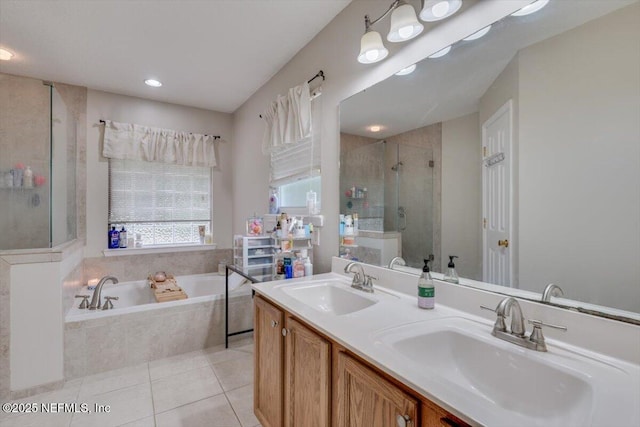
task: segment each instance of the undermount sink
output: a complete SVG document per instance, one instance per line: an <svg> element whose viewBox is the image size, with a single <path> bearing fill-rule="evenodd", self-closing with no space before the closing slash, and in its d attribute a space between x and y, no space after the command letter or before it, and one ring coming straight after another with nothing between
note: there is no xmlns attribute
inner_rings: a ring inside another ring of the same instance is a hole
<svg viewBox="0 0 640 427"><path fill-rule="evenodd" d="M374 333L376 345L385 347L422 375L442 385L463 398L472 399L481 407L490 410L494 407L510 414L512 422L522 425L548 425L551 419L553 425L589 425L594 399L594 392L591 382L592 373L577 369L565 358L549 353L541 353L524 349L491 336L489 326L465 318L453 317L404 325Z"/></svg>
<svg viewBox="0 0 640 427"><path fill-rule="evenodd" d="M323 281L321 282L314 282L307 284L283 287L282 291L289 296L314 309L324 313L336 315L343 315L356 312L375 304L379 301L374 297L366 295L360 291L353 290L341 282L337 281Z"/></svg>

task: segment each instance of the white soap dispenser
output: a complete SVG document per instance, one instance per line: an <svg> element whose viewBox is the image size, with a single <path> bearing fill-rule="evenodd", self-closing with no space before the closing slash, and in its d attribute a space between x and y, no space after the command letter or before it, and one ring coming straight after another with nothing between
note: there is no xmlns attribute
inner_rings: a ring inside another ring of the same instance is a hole
<svg viewBox="0 0 640 427"><path fill-rule="evenodd" d="M428 264L430 260L424 258L424 263L423 272L418 282L418 306L423 309L433 309L435 305L435 290L433 280L431 276Z"/></svg>

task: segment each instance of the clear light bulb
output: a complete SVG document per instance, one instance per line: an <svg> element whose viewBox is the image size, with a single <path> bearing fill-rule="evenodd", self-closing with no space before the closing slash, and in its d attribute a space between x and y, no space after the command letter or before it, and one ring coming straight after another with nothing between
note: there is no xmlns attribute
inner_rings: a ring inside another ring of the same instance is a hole
<svg viewBox="0 0 640 427"><path fill-rule="evenodd" d="M436 4L432 7L432 13L434 17L439 18L443 17L444 16L449 12L450 6L448 1L443 1Z"/></svg>

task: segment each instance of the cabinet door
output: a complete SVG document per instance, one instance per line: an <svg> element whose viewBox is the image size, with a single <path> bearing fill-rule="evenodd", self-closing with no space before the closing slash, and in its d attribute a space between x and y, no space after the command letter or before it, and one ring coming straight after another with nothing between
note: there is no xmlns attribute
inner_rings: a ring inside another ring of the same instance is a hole
<svg viewBox="0 0 640 427"><path fill-rule="evenodd" d="M283 423L283 367L284 355L283 348L284 340L282 332L284 317L283 312L256 294L254 301L254 339L255 343L254 356L254 413L264 427L281 427Z"/></svg>
<svg viewBox="0 0 640 427"><path fill-rule="evenodd" d="M336 365L336 371L334 389L334 413L335 427L387 427L399 425L417 427L418 401L355 359L343 352L338 352L334 361Z"/></svg>
<svg viewBox="0 0 640 427"><path fill-rule="evenodd" d="M285 342L285 370L286 374L285 387L285 427L324 427L330 425L330 396L331 360L331 346L329 342L296 320L287 316L286 321L287 332Z"/></svg>
<svg viewBox="0 0 640 427"><path fill-rule="evenodd" d="M465 427L469 425L467 424L438 406L430 402L423 402L422 407L422 427Z"/></svg>

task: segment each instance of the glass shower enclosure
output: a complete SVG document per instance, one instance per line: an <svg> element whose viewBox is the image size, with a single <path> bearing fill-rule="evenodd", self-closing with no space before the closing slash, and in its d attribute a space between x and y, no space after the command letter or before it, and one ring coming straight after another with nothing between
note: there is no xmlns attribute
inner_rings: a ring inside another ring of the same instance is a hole
<svg viewBox="0 0 640 427"><path fill-rule="evenodd" d="M65 103L63 95L50 82L0 73L0 250L50 248L75 239L77 231L76 210L76 118Z"/></svg>
<svg viewBox="0 0 640 427"><path fill-rule="evenodd" d="M393 232L399 233L401 242L401 252L408 265L414 267L422 267L424 259L435 253L434 242L434 229L436 208L434 204L434 155L432 146L428 144L418 145L409 143L401 138L392 137L387 139L356 147L342 153L340 171L341 192L340 199L340 212L348 214L358 213L360 231ZM359 246L351 251L360 259L368 257ZM362 189L365 197L352 197L352 189ZM379 264L384 264L384 260L380 260Z"/></svg>

